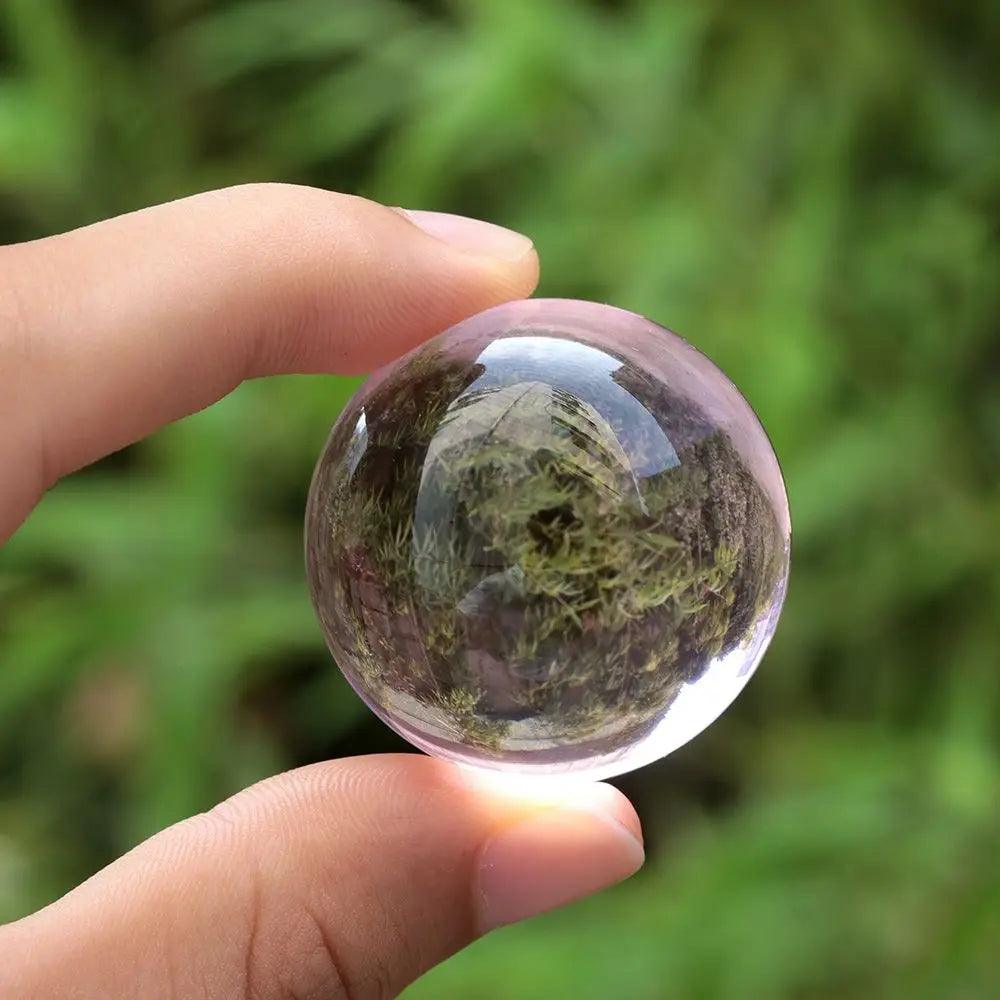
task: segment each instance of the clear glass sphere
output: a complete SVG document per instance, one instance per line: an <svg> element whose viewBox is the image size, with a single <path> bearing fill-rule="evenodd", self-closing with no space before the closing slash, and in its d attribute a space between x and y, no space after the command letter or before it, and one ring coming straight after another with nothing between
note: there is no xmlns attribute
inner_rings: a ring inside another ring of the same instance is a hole
<svg viewBox="0 0 1000 1000"><path fill-rule="evenodd" d="M775 454L754 412L721 370L684 340L638 315L605 305L569 300L527 300L502 305L466 320L373 375L340 414L317 465L307 507L306 548L311 594L330 649L347 678L376 713L410 742L436 756L475 765L536 774L574 773L597 779L630 770L668 754L714 721L744 687L774 632L786 588L791 537L786 494Z"/></svg>

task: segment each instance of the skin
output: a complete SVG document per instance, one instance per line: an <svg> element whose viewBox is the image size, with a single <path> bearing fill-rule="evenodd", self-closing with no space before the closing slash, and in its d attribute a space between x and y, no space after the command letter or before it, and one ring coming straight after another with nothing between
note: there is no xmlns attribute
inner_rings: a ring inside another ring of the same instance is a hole
<svg viewBox="0 0 1000 1000"><path fill-rule="evenodd" d="M603 784L519 785L421 756L387 755L325 762L271 778L153 837L44 910L0 929L0 996L31 998L363 998L392 996L427 969L496 926L532 916L626 878L642 863L641 829L635 811L619 792ZM295 372L355 373L370 370L468 315L534 290L538 260L529 239L470 219L386 208L359 198L285 185L250 185L197 196L28 244L0 247L0 540L6 539L59 478L217 400L248 378Z"/></svg>

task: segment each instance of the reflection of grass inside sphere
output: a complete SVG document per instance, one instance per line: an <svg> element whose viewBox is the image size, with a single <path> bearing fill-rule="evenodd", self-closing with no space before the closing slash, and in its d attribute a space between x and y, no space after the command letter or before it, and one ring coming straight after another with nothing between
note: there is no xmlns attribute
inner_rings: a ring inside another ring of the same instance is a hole
<svg viewBox="0 0 1000 1000"><path fill-rule="evenodd" d="M361 413L340 423L327 451L335 460L319 478L324 536L313 576L322 618L372 701L421 713L453 738L486 756L501 755L518 733L555 748L608 737L622 744L638 739L662 717L684 683L696 680L712 660L742 642L774 599L785 569L787 549L769 500L727 438L689 402L630 363L616 367L613 388L653 417L647 434L632 431L626 452L612 411L561 384L540 379L532 366L519 372L515 350L497 379L486 378L480 362L452 356L437 343L411 356L368 396ZM652 451L672 441L671 461L650 475L636 476L636 468L657 468Z"/></svg>

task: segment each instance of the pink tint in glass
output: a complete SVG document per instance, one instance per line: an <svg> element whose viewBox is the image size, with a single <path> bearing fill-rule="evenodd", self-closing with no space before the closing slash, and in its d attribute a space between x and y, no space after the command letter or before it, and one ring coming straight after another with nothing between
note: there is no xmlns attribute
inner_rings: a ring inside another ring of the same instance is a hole
<svg viewBox="0 0 1000 1000"><path fill-rule="evenodd" d="M311 593L330 651L353 686L382 719L422 750L456 762L530 774L571 774L598 779L634 769L672 752L713 722L746 684L774 633L786 589L790 541L789 513L781 472L765 432L744 397L712 362L676 335L635 314L605 305L570 300L524 300L490 309L455 326L372 376L338 418L316 468L307 509L306 548Z"/></svg>

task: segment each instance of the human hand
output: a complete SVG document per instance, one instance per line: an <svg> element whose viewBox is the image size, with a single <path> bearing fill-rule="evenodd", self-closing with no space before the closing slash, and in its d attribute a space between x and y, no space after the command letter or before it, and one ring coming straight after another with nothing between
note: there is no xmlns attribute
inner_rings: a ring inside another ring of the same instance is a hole
<svg viewBox="0 0 1000 1000"><path fill-rule="evenodd" d="M641 831L633 808L613 787L596 783L525 790L419 755L387 755L325 762L272 778L152 838L43 911L0 929L0 998L359 998L394 996L411 980L484 932L580 897L632 874L642 862ZM527 238L486 224L432 213L403 214L357 198L283 185L252 185L201 195L41 241L0 248L0 539L6 538L58 478L220 398L247 378L287 372L358 372L370 370L473 312L531 293L537 279L537 258Z"/></svg>

